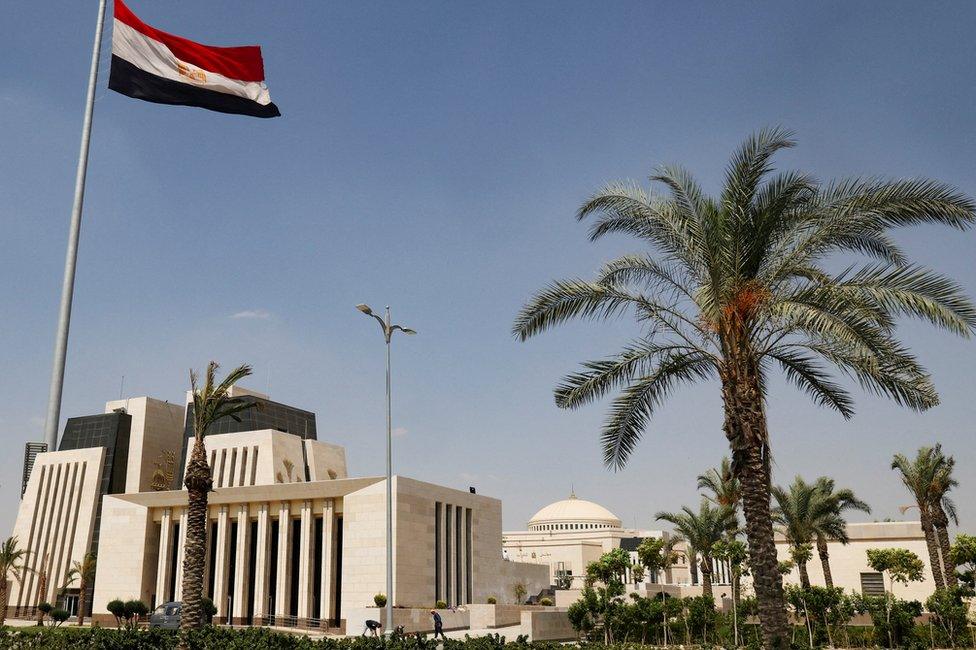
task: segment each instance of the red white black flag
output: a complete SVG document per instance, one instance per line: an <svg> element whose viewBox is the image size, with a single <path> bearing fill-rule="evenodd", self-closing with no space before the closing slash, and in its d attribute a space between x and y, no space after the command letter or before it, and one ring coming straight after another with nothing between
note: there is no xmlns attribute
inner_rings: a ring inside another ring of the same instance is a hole
<svg viewBox="0 0 976 650"><path fill-rule="evenodd" d="M130 97L163 104L194 106L221 112L268 118L280 115L264 82L264 71L261 50L259 46L217 47L200 44L156 29L144 23L120 0L114 0L114 21L112 45L112 59L109 88Z"/></svg>

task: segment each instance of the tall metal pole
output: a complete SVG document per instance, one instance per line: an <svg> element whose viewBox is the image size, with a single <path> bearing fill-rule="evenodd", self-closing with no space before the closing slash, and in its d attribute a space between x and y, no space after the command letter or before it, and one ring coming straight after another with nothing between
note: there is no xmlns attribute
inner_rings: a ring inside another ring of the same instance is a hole
<svg viewBox="0 0 976 650"><path fill-rule="evenodd" d="M386 611L386 634L392 634L393 630L393 520L392 487L392 447L391 402L391 351L392 327L390 307L386 306L385 330L387 349L387 363L386 386L387 411L386 480L386 541L387 553L386 590L387 594Z"/></svg>
<svg viewBox="0 0 976 650"><path fill-rule="evenodd" d="M45 440L49 451L57 450L58 432L66 356L79 239L92 124L95 92L106 4L106 0L100 0L90 70L79 157L77 167L75 187L64 273L48 405L45 427Z"/></svg>

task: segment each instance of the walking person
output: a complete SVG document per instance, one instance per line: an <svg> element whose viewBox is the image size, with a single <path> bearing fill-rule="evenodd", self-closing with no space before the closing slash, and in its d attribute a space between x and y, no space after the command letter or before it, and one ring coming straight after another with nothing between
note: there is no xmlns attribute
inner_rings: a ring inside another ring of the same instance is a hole
<svg viewBox="0 0 976 650"><path fill-rule="evenodd" d="M443 632L443 624L442 619L440 615L437 611L432 609L430 613L432 617L434 625L434 639L436 639L439 634L441 638L446 640L446 637Z"/></svg>
<svg viewBox="0 0 976 650"><path fill-rule="evenodd" d="M366 636L369 631L373 637L378 637L378 631L381 627L381 623L378 621L369 619L365 621L365 625L364 630L362 636Z"/></svg>

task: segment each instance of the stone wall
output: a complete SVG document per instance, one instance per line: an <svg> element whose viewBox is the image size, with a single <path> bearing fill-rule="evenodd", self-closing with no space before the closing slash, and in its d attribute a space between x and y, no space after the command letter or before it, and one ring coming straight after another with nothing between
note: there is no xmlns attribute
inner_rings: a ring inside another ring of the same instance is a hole
<svg viewBox="0 0 976 650"><path fill-rule="evenodd" d="M528 636L529 641L563 641L574 640L578 637L569 620L567 610L563 608L548 607L543 609L525 610L521 612L521 628L520 633Z"/></svg>

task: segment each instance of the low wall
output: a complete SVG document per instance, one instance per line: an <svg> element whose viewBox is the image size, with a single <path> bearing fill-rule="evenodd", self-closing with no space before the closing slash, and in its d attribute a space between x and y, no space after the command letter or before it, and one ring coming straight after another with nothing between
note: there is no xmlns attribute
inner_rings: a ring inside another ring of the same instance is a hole
<svg viewBox="0 0 976 650"><path fill-rule="evenodd" d="M567 641L574 640L578 637L569 620L567 608L546 607L541 609L524 611L521 614L520 634L527 635L530 641Z"/></svg>
<svg viewBox="0 0 976 650"><path fill-rule="evenodd" d="M429 609L421 608L393 608L393 627L403 626L404 632L409 633L421 632L428 633L433 631L433 621ZM344 611L346 623L346 635L361 635L365 627L365 621L370 619L379 621L386 628L386 608L367 607L369 608L352 608ZM449 609L440 609L436 611L441 615L444 631L463 629L467 629L470 623L469 612L464 610L453 611Z"/></svg>
<svg viewBox="0 0 976 650"><path fill-rule="evenodd" d="M470 615L470 630L492 629L493 628L514 626L521 624L521 612L526 611L547 610L553 608L539 605L477 604L465 605Z"/></svg>

